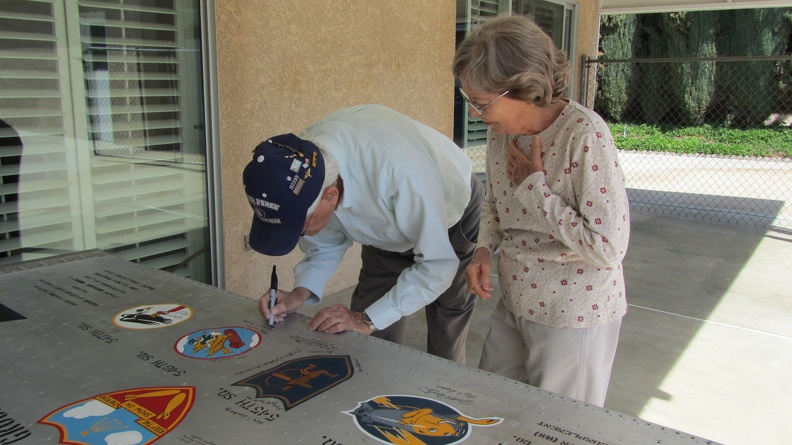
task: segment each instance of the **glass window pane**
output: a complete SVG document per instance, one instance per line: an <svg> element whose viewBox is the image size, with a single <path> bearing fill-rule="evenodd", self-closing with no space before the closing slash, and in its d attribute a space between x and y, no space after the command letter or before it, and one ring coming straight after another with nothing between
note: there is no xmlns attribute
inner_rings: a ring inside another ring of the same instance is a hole
<svg viewBox="0 0 792 445"><path fill-rule="evenodd" d="M53 3L29 2L0 2L0 166L0 265L75 251L99 248L136 262L163 269L204 282L211 282L208 236L205 138L202 119L199 0L128 0L122 3L60 0Z"/></svg>
<svg viewBox="0 0 792 445"><path fill-rule="evenodd" d="M550 3L542 0L514 0L512 4L512 9L513 13L523 15L529 15L533 17L535 21L552 39L557 48L568 49L563 46L564 18L564 6L559 4Z"/></svg>

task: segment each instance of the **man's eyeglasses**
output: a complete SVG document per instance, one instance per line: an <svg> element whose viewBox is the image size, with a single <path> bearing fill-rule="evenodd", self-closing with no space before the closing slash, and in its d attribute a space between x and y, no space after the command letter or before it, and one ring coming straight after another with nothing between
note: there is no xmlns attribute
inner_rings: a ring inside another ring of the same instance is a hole
<svg viewBox="0 0 792 445"><path fill-rule="evenodd" d="M465 92L459 87L459 92L465 101L471 107L478 113L483 116L486 108L505 95L511 91L507 90L491 101L483 105L479 105L473 102L471 102L469 98Z"/></svg>

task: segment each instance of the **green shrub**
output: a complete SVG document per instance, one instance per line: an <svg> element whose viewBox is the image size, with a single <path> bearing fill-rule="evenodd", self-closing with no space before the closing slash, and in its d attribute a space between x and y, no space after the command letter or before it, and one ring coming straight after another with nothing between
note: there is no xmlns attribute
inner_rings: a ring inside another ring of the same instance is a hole
<svg viewBox="0 0 792 445"><path fill-rule="evenodd" d="M714 127L708 125L692 127L674 127L644 124L640 125L630 125L618 123L608 123L616 145L620 150L643 151L656 151L691 154L707 154L725 156L771 157L792 158L792 127L771 127L760 129L743 130Z"/></svg>

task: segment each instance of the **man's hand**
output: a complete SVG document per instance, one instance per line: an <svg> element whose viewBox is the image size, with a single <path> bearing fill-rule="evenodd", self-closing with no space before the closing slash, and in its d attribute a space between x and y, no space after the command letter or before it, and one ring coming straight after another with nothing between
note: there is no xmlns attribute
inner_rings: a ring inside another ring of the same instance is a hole
<svg viewBox="0 0 792 445"><path fill-rule="evenodd" d="M277 290L276 295L276 304L273 308L272 312L274 316L275 323L281 323L287 314L296 312L305 302L311 296L311 292L307 288L299 287L290 292ZM270 298L268 293L260 297L258 305L261 315L268 321L270 313L269 306Z"/></svg>
<svg viewBox="0 0 792 445"><path fill-rule="evenodd" d="M541 154L542 147L541 138L538 136L533 139L531 150L531 157L529 158L523 154L517 145L515 139L511 139L507 145L507 162L506 173L508 178L514 183L518 185L522 183L527 177L536 172L544 170Z"/></svg>
<svg viewBox="0 0 792 445"><path fill-rule="evenodd" d="M480 247L476 249L472 258L464 273L468 288L468 292L475 294L484 300L489 298L493 289L490 284L490 278L491 262L490 253L487 248Z"/></svg>
<svg viewBox="0 0 792 445"><path fill-rule="evenodd" d="M311 320L309 324L309 330L330 333L338 333L348 331L356 331L369 335L373 333L366 323L363 322L363 312L354 312L340 304L339 304L320 310Z"/></svg>

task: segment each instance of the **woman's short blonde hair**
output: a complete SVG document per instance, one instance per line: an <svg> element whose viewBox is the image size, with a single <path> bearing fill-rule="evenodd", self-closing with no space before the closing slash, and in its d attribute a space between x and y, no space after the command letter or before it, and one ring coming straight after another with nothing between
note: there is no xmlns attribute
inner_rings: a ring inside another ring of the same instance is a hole
<svg viewBox="0 0 792 445"><path fill-rule="evenodd" d="M470 88L480 93L499 94L509 89L508 97L519 99L538 106L546 106L563 97L566 93L570 69L565 52L556 48L552 40L529 16L505 15L490 19L472 30L465 38L457 50L452 65L454 75L465 82Z"/></svg>

